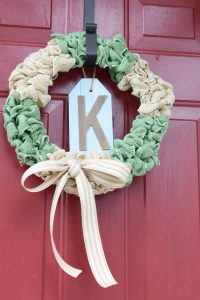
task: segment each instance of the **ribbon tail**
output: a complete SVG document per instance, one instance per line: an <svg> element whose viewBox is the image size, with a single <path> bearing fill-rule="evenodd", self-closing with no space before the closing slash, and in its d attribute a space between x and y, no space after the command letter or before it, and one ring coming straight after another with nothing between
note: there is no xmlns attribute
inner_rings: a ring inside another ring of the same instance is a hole
<svg viewBox="0 0 200 300"><path fill-rule="evenodd" d="M79 194L81 204L82 224L83 233L86 250L87 255L90 266L93 274L96 280L100 286L105 288L113 285L118 284L113 277L107 263L103 249L99 229L97 217L96 205L95 200L92 189L88 180L82 170L81 170L76 178L77 187Z"/></svg>
<svg viewBox="0 0 200 300"><path fill-rule="evenodd" d="M62 269L64 272L72 276L73 277L77 277L82 271L71 266L64 261L58 252L58 251L55 244L53 236L53 230L55 214L56 210L60 195L61 194L66 183L69 177L69 176L67 173L63 175L57 184L53 199L51 207L50 216L50 232L52 248L54 253L54 255L58 264Z"/></svg>

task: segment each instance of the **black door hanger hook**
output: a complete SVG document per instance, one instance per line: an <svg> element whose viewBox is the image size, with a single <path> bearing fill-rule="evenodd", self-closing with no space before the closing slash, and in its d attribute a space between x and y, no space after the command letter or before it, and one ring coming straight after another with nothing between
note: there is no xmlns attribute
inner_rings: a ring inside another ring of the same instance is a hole
<svg viewBox="0 0 200 300"><path fill-rule="evenodd" d="M86 54L84 66L87 67L94 67L96 62L97 54L97 25L95 22L95 0L84 0L84 29L86 32Z"/></svg>

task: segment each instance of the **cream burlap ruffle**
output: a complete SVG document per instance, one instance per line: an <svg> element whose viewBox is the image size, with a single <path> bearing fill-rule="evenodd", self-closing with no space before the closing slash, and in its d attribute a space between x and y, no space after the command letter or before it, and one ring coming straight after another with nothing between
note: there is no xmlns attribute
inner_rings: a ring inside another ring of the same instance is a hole
<svg viewBox="0 0 200 300"><path fill-rule="evenodd" d="M133 91L132 94L140 99L141 104L138 110L141 115L148 116L158 116L162 115L168 117L170 116L170 110L175 100L175 98L172 85L167 82L163 80L158 76L151 72L149 68L148 62L140 58L139 59L127 74L123 78L118 84L118 88L123 91L125 91L132 87Z"/></svg>
<svg viewBox="0 0 200 300"><path fill-rule="evenodd" d="M52 97L48 94L48 87L53 84L52 80L56 78L59 72L68 72L72 68L75 63L75 59L70 57L70 55L63 54L60 49L58 45L50 45L49 43L47 47L31 54L20 64L19 64L11 74L9 78L9 83L10 95L14 94L17 91L20 95L22 100L25 99L32 99L36 102L42 107L45 107Z"/></svg>

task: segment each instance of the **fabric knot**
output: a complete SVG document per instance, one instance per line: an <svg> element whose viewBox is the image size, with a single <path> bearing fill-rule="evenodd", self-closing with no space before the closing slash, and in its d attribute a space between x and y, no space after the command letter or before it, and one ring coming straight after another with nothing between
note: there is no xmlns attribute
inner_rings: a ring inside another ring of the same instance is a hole
<svg viewBox="0 0 200 300"><path fill-rule="evenodd" d="M71 178L76 178L78 175L81 169L81 167L79 163L78 164L77 160L73 159L69 159L68 162L69 167L68 174L69 174Z"/></svg>

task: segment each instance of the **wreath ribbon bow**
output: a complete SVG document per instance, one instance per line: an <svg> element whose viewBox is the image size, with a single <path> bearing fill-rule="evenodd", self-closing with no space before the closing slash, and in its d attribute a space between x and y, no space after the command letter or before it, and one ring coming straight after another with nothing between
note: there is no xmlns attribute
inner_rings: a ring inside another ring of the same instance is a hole
<svg viewBox="0 0 200 300"><path fill-rule="evenodd" d="M117 283L113 277L107 263L103 249L99 230L94 193L88 178L96 184L101 185L107 190L124 187L127 183L127 179L131 171L129 167L122 162L110 159L85 159L81 160L75 159L63 158L61 159L44 161L37 163L26 170L22 177L21 182L22 186L29 192L38 192L46 189L53 184L56 184L56 187L52 202L50 214L50 232L52 247L56 260L62 270L73 277L77 277L82 271L71 266L64 261L58 252L54 241L53 234L54 217L60 196L66 185L69 179L73 178L76 183L77 193L80 198L82 222L82 227L85 246L88 259L91 270L97 282L103 287L108 287ZM27 188L25 185L25 181L32 175L36 175L42 172L49 172L50 174L43 183L34 188Z"/></svg>

